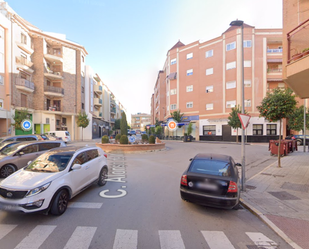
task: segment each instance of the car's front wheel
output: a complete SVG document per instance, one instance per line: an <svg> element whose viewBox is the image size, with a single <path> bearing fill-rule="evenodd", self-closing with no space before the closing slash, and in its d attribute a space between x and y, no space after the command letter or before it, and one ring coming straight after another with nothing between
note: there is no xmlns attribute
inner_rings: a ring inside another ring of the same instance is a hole
<svg viewBox="0 0 309 249"><path fill-rule="evenodd" d="M109 177L107 177L108 173L108 169L105 167L103 167L100 172L99 178L98 180L98 184L99 186L103 186L108 182L105 180Z"/></svg>
<svg viewBox="0 0 309 249"><path fill-rule="evenodd" d="M68 204L69 198L69 194L67 190L63 189L62 188L57 194L52 204L51 209L51 213L54 215L61 215L66 211Z"/></svg>
<svg viewBox="0 0 309 249"><path fill-rule="evenodd" d="M13 165L9 164L6 165L5 164L2 168L1 166L0 172L0 176L1 178L5 178L16 171L15 167Z"/></svg>

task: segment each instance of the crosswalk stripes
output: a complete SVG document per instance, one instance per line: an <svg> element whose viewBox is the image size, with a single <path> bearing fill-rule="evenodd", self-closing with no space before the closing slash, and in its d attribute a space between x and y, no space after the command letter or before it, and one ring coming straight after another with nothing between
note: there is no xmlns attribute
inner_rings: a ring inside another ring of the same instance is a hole
<svg viewBox="0 0 309 249"><path fill-rule="evenodd" d="M47 239L57 227L56 225L36 225L30 232L14 249L36 249L43 248L42 246ZM99 232L97 227L83 226L77 226L74 231L69 237L65 246L64 249L82 249L91 248L91 243L94 243L95 234ZM113 249L138 249L138 230L117 229L114 239L113 245ZM238 246L232 243L223 231L213 231L201 230L200 232L205 240L210 249L234 249ZM158 235L161 249L185 249L185 245L180 230L158 230ZM248 239L247 245L253 246L253 243L257 248L278 249L278 244L260 232L245 232ZM0 224L0 245L2 239L7 236L10 236L11 231L18 229L18 225L10 224Z"/></svg>

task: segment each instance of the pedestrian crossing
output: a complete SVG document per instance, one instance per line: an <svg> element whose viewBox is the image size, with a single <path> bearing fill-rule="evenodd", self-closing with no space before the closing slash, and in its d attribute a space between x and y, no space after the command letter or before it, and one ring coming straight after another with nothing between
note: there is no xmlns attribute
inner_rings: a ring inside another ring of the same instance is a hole
<svg viewBox="0 0 309 249"><path fill-rule="evenodd" d="M237 249L238 242L242 242L253 248L260 248L275 249L279 248L277 243L273 241L263 234L258 232L246 232L247 238L247 242L239 241L235 243L235 235L234 237L233 244L223 231L211 231L203 230L199 232L201 236L206 242L210 249ZM77 226L71 235L68 235L67 242L63 249L78 249L97 248L92 245L104 245L104 242L101 236L102 231L96 227L86 226ZM47 239L54 232L57 227L56 225L37 225L18 243L15 249L35 249L44 248L44 243ZM135 249L139 248L138 243L138 230L117 229L114 237L112 249ZM180 230L159 230L157 234L161 249L186 249ZM8 224L0 224L0 245L3 239L16 229L18 229L18 225ZM150 245L146 248L158 248L158 245ZM186 243L188 249L190 249L190 241Z"/></svg>

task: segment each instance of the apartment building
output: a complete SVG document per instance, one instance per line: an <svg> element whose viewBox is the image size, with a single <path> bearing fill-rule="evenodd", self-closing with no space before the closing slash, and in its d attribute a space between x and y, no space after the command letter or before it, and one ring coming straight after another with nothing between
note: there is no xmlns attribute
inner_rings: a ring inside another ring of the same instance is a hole
<svg viewBox="0 0 309 249"><path fill-rule="evenodd" d="M142 113L138 113L136 114L132 114L131 117L131 129L136 130L146 131L146 125L152 124L151 123L151 116L150 114Z"/></svg>
<svg viewBox="0 0 309 249"><path fill-rule="evenodd" d="M151 103L153 103L153 107L151 108L152 112L152 117L151 124L153 125L158 121L163 120L167 113L166 112L166 85L166 75L165 71L161 70L158 73L157 79L155 85L153 99Z"/></svg>
<svg viewBox="0 0 309 249"><path fill-rule="evenodd" d="M197 140L227 140L234 141L237 131L228 126L228 117L232 108L242 103L241 94L242 85L241 76L242 62L244 66L245 109L251 116L250 123L246 130L247 141L267 141L279 135L279 124L269 122L263 118L259 118L259 113L256 107L266 95L267 91L273 88L286 86L282 79L282 29L256 29L252 26L244 24L243 35L244 57L243 63L241 56L241 27L230 26L221 36L207 41L196 41L186 45L179 41L168 51L162 74L165 79L166 94L160 92L157 81L154 90L152 120L159 116L161 121L167 121L171 112L178 110L183 113L182 124L193 123L193 136ZM156 100L157 92L165 96L166 104L159 104ZM164 118L158 115L157 109L165 110ZM181 133L185 132L186 127L184 124ZM285 128L283 135L287 132ZM167 127L164 132L167 134Z"/></svg>
<svg viewBox="0 0 309 249"><path fill-rule="evenodd" d="M303 99L309 98L309 24L309 1L301 0L283 0L283 79L298 96Z"/></svg>

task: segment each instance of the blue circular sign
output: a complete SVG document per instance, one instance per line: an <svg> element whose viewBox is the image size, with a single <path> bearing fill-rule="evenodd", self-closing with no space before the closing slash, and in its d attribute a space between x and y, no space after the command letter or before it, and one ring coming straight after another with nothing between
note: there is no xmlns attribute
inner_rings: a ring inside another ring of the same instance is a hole
<svg viewBox="0 0 309 249"><path fill-rule="evenodd" d="M136 142L135 141L135 137L131 136L129 138L129 142L132 143Z"/></svg>
<svg viewBox="0 0 309 249"><path fill-rule="evenodd" d="M21 126L24 131L28 131L32 129L32 124L30 120L25 119L25 120L22 121Z"/></svg>

